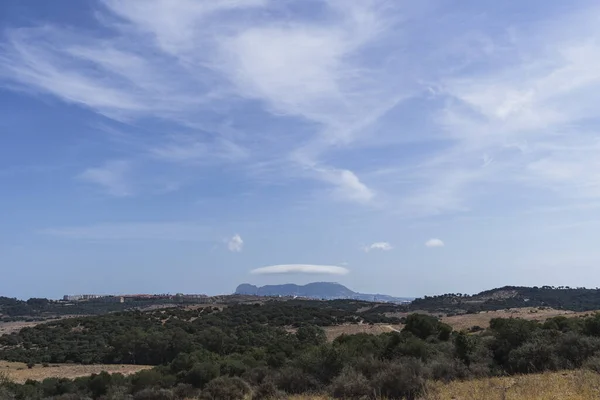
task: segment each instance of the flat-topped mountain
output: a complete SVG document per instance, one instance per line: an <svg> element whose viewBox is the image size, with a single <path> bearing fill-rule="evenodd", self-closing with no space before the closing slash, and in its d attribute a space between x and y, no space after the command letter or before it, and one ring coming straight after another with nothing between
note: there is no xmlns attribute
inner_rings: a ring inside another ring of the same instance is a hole
<svg viewBox="0 0 600 400"><path fill-rule="evenodd" d="M242 284L237 287L235 294L263 296L293 296L310 298L315 299L353 299L371 301L377 301L401 303L409 302L412 298L400 298L386 295L376 294L366 294L355 292L338 283L330 282L317 282L304 285L289 284L257 286L249 284Z"/></svg>

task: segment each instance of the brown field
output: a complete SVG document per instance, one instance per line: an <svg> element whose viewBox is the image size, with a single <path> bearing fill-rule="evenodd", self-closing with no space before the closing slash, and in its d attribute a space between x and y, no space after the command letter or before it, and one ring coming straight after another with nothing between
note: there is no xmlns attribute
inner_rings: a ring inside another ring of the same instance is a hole
<svg viewBox="0 0 600 400"><path fill-rule="evenodd" d="M40 324L47 323L55 321L62 319L72 318L84 316L85 315L64 315L57 318L46 319L39 321L24 321L4 322L0 322L0 336L4 334L8 334L16 332L25 327L32 327Z"/></svg>
<svg viewBox="0 0 600 400"><path fill-rule="evenodd" d="M339 325L323 327L328 341L330 342L343 334L355 334L364 333L377 335L394 331L400 331L403 326L399 325L377 324L373 325L365 324L346 324L342 325ZM295 328L287 328L287 332L295 333L297 329Z"/></svg>
<svg viewBox="0 0 600 400"><path fill-rule="evenodd" d="M63 378L73 378L85 376L104 371L111 373L121 373L125 375L131 374L146 369L152 368L152 366L138 365L88 365L66 364L52 364L48 367L44 367L40 364L35 365L33 368L29 369L26 364L13 362L0 361L0 373L5 372L9 379L17 383L23 383L28 379L40 381L46 378L52 377Z"/></svg>
<svg viewBox="0 0 600 400"><path fill-rule="evenodd" d="M447 384L435 382L429 384L425 395L419 400L596 400L600 398L600 374L583 370L576 371L549 373L498 378L490 378L459 382L452 382ZM291 396L289 400L328 400L328 396Z"/></svg>
<svg viewBox="0 0 600 400"><path fill-rule="evenodd" d="M456 330L468 329L474 326L479 326L483 328L487 328L491 319L496 318L521 318L531 320L543 321L549 318L563 315L568 317L572 317L590 315L594 313L593 311L587 312L577 312L565 310L558 310L550 308L539 309L534 307L526 307L524 308L519 308L495 311L482 312L475 314L467 314L448 317L443 317L442 321L450 325Z"/></svg>
<svg viewBox="0 0 600 400"><path fill-rule="evenodd" d="M25 327L32 327L45 322L43 321L17 321L13 322L0 322L0 336L4 334L9 334L14 332L18 332L20 330Z"/></svg>
<svg viewBox="0 0 600 400"><path fill-rule="evenodd" d="M527 400L588 400L600 398L600 373L583 370L565 372L549 373L499 378L491 378L461 382L452 382L448 384L433 383L428 389L428 393L423 400Z"/></svg>
<svg viewBox="0 0 600 400"><path fill-rule="evenodd" d="M389 325L377 324L373 325L365 324L349 324L347 325L343 325L324 327L324 328L328 341L332 341L339 336L343 334L355 334L364 333L377 335L383 333L388 333L396 330L399 331L403 328L399 325Z"/></svg>

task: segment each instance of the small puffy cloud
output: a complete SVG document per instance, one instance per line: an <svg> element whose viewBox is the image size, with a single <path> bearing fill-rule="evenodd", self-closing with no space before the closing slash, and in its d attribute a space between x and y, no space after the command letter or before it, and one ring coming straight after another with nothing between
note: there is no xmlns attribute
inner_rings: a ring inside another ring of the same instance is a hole
<svg viewBox="0 0 600 400"><path fill-rule="evenodd" d="M230 252L241 252L243 248L243 244L244 244L243 240L239 234L235 234L234 236L230 238L227 242L227 246Z"/></svg>
<svg viewBox="0 0 600 400"><path fill-rule="evenodd" d="M369 252L373 250L377 250L388 251L393 249L393 246L388 242L375 242L368 246L366 246L362 249L366 252Z"/></svg>
<svg viewBox="0 0 600 400"><path fill-rule="evenodd" d="M302 264L289 264L285 265L277 265L258 268L251 271L252 274L264 275L269 274L294 274L298 273L305 274L320 274L341 275L345 275L350 271L346 268L337 266L320 265Z"/></svg>
<svg viewBox="0 0 600 400"><path fill-rule="evenodd" d="M431 238L433 239L429 239L425 244L426 247L431 247L429 248L436 247L444 247L445 243L441 240L436 238Z"/></svg>

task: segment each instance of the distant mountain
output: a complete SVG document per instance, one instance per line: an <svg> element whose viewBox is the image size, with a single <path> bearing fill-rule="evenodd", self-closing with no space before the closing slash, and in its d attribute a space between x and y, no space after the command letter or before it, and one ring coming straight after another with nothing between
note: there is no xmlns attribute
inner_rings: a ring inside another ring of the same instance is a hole
<svg viewBox="0 0 600 400"><path fill-rule="evenodd" d="M237 287L235 294L263 296L292 296L303 297L315 299L325 299L329 300L338 299L353 299L369 301L376 301L400 303L410 302L411 298L400 298L386 295L357 293L338 283L328 282L316 282L303 285L290 284L274 285L268 285L260 287L249 284L242 284Z"/></svg>

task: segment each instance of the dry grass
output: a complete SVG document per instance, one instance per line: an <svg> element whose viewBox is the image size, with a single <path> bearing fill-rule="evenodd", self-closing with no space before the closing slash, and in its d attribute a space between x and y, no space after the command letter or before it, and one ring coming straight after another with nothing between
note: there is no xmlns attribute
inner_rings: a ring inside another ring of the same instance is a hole
<svg viewBox="0 0 600 400"><path fill-rule="evenodd" d="M0 322L0 336L4 334L8 334L19 331L25 327L32 327L40 324L52 322L64 319L80 317L85 315L64 315L57 318L46 319L41 321L22 321L4 322Z"/></svg>
<svg viewBox="0 0 600 400"><path fill-rule="evenodd" d="M461 382L452 382L448 384L434 383L428 388L428 395L422 400L565 400L588 400L600 398L600 374L585 370L538 374L499 378L490 378Z"/></svg>
<svg viewBox="0 0 600 400"><path fill-rule="evenodd" d="M378 335L383 333L387 333L391 332L395 330L401 330L403 326L397 325L389 325L377 324L373 325L365 324L349 324L347 325L341 325L325 327L324 328L328 341L332 341L339 336L343 334L354 334L365 333L369 334Z"/></svg>
<svg viewBox="0 0 600 400"><path fill-rule="evenodd" d="M364 333L377 335L394 331L400 331L403 326L401 325L377 324L373 325L365 324L345 324L343 325L339 325L323 327L328 341L331 342L336 338L344 334L355 334ZM294 328L287 328L286 330L291 333L295 333L298 329Z"/></svg>
<svg viewBox="0 0 600 400"><path fill-rule="evenodd" d="M16 321L12 322L0 322L0 336L4 334L8 334L19 331L25 327L32 327L45 322L46 321Z"/></svg>
<svg viewBox="0 0 600 400"><path fill-rule="evenodd" d="M460 382L453 382L446 384L436 382L429 385L427 389L427 394L420 400L595 400L600 399L600 375L591 371L580 370L576 371L540 374L498 378L490 378ZM291 396L289 400L329 400L328 396Z"/></svg>
<svg viewBox="0 0 600 400"><path fill-rule="evenodd" d="M146 369L152 368L152 366L130 365L88 365L66 364L52 364L48 367L44 367L40 364L35 365L33 368L29 369L26 364L13 362L0 361L0 373L5 373L9 379L17 383L23 383L28 379L41 381L46 378L52 377L63 378L72 378L86 376L104 371L111 373L121 373L125 375L131 374Z"/></svg>
<svg viewBox="0 0 600 400"><path fill-rule="evenodd" d="M474 326L479 326L483 328L487 328L491 319L496 318L521 318L531 320L543 321L549 318L563 315L569 317L583 316L592 314L595 312L577 312L565 310L558 310L550 308L540 309L533 307L525 307L523 308L518 308L505 310L482 312L474 314L467 314L448 317L443 317L442 321L450 325L456 330L468 329Z"/></svg>

